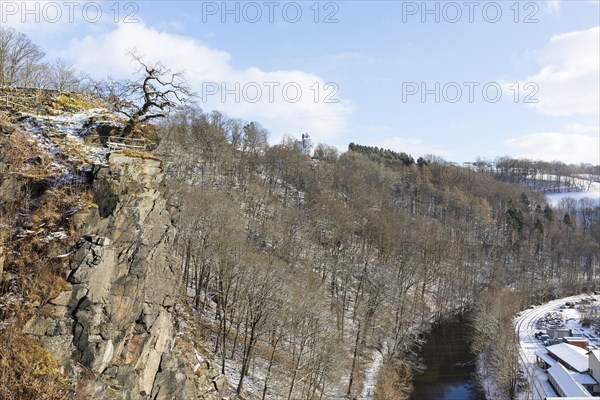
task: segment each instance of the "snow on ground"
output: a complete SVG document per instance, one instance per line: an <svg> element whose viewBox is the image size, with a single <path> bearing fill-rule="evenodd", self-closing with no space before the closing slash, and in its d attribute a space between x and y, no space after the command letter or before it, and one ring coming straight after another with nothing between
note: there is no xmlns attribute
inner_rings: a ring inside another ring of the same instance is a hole
<svg viewBox="0 0 600 400"><path fill-rule="evenodd" d="M525 377L529 380L530 390L527 392L520 392L518 398L521 400L529 399L534 400L543 399L548 396L557 396L548 381L547 373L536 364L536 352L546 352L545 345L533 335L541 329L536 327L536 323L548 313L553 312L558 312L562 314L565 321L565 325L573 330L573 335L582 334L588 338L597 348L600 344L600 339L596 333L591 329L582 327L578 309L560 309L567 301L577 302L584 298L591 296L586 295L578 295L552 301L548 303L523 311L515 320L515 330L520 340L519 359L521 367L525 373Z"/></svg>
<svg viewBox="0 0 600 400"><path fill-rule="evenodd" d="M556 193L546 194L546 198L550 204L555 207L558 205L563 198L571 198L577 201L584 198L589 198L594 200L597 205L600 205L600 184L594 183L590 191L570 192Z"/></svg>
<svg viewBox="0 0 600 400"><path fill-rule="evenodd" d="M383 351L377 351L374 358L372 363L365 373L365 379L362 393L360 398L363 400L373 400L374 396L375 387L377 382L377 377L380 369L383 362Z"/></svg>
<svg viewBox="0 0 600 400"><path fill-rule="evenodd" d="M481 352L477 357L476 366L477 379L483 392L486 399L495 399L499 397L499 391L497 387L494 379L491 375L489 370L484 366L484 356Z"/></svg>
<svg viewBox="0 0 600 400"><path fill-rule="evenodd" d="M80 164L105 163L108 148L88 145L83 142L89 128L86 124L93 118L105 116L108 112L103 109L91 109L75 113L66 113L56 116L25 114L23 124L29 134L37 141L44 151L44 155L51 157L53 161L48 171L52 175L68 174L71 169L70 163L76 159ZM67 155L65 159L59 155Z"/></svg>
<svg viewBox="0 0 600 400"><path fill-rule="evenodd" d="M243 389L240 398L249 399L260 399L264 388L264 382L268 365L268 357L259 351L258 346L262 346L263 342L259 342L251 361L248 374L244 379ZM278 400L287 398L291 377L291 371L286 367L282 367L281 358L285 348L281 345L277 349L275 360L270 374L267 393L265 397L266 400ZM232 344L228 341L225 362L225 374L229 383L229 395L234 398L236 388L240 378L243 347L243 336L241 332L236 347L235 353L232 358ZM207 328L204 333L205 337L205 347L214 349L217 338L216 334L219 330L218 321L216 317L216 303L207 299L207 307L198 312ZM344 391L349 384L345 373L341 380L329 382L326 386L323 395L323 399L338 400L349 400ZM294 392L296 396L301 390L307 376L300 373L297 377ZM221 349L214 354L213 362L221 368L222 362L222 354ZM372 364L374 380L376 380L379 367ZM187 292L188 296L193 297L196 292L188 285ZM354 397L355 400L368 400L372 397ZM235 335L233 327L230 335ZM204 300L204 293L200 299Z"/></svg>
<svg viewBox="0 0 600 400"><path fill-rule="evenodd" d="M584 176L584 178L573 178L574 183L579 187L585 189L578 191L565 191L558 193L550 193L546 194L546 198L552 206L557 206L563 198L570 198L577 200L584 198L591 198L600 206L600 182L592 181L598 177L588 176Z"/></svg>

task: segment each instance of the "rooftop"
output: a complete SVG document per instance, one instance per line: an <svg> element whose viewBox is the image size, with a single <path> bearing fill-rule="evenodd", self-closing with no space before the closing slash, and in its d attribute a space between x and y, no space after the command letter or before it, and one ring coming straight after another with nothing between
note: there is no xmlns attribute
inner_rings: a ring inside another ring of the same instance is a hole
<svg viewBox="0 0 600 400"><path fill-rule="evenodd" d="M587 400L590 398L588 397L546 397L545 400Z"/></svg>
<svg viewBox="0 0 600 400"><path fill-rule="evenodd" d="M562 364L558 363L548 369L548 374L564 393L566 397L580 397L587 398L592 397L587 390L582 387L574 378Z"/></svg>
<svg viewBox="0 0 600 400"><path fill-rule="evenodd" d="M587 351L581 348L565 343L558 344L546 347L549 354L558 359L561 363L578 372L584 372L588 370L589 366L588 362Z"/></svg>
<svg viewBox="0 0 600 400"><path fill-rule="evenodd" d="M583 337L578 337L573 336L569 337L563 337L563 340L568 341L582 341L589 342L589 340L587 338Z"/></svg>
<svg viewBox="0 0 600 400"><path fill-rule="evenodd" d="M570 372L571 376L575 379L574 380L582 385L597 385L598 383L591 375L572 372Z"/></svg>
<svg viewBox="0 0 600 400"><path fill-rule="evenodd" d="M538 357L549 365L552 366L558 362L547 353L543 352L536 352L536 354Z"/></svg>

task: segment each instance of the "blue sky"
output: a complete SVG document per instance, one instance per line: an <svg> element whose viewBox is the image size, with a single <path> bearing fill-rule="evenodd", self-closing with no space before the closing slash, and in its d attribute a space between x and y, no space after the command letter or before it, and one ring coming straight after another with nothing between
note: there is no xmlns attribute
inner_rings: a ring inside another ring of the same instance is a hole
<svg viewBox="0 0 600 400"><path fill-rule="evenodd" d="M600 164L600 67L600 10L598 1L450 1L222 2L179 1L97 2L28 2L29 14L23 9L22 2L2 1L1 22L24 31L50 55L64 57L78 68L96 76L128 77L134 69L124 53L133 46L149 60L159 60L177 70L185 70L193 87L201 96L197 103L206 111L219 109L234 117L261 122L271 133L271 143L276 143L286 134L310 133L314 142L323 142L345 150L350 142L386 147L420 156L433 153L457 162L508 155L518 157ZM33 21L37 11L40 22Z"/></svg>

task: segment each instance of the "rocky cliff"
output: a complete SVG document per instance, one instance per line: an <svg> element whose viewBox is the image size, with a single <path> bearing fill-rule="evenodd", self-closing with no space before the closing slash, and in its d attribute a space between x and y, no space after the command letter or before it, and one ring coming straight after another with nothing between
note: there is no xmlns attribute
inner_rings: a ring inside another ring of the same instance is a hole
<svg viewBox="0 0 600 400"><path fill-rule="evenodd" d="M72 217L80 238L64 246L64 253L52 257L64 259L65 273L72 287L38 308L24 325L23 333L44 343L74 387L75 398L111 399L220 399L227 394L227 382L211 362L211 356L194 337L194 319L182 300L181 273L172 253L176 230L159 188L162 177L162 162L146 153L122 151L111 153L105 163L94 166L88 177L93 198L89 204ZM0 278L4 265L4 252L0 242ZM4 195L10 196L11 190L3 190Z"/></svg>

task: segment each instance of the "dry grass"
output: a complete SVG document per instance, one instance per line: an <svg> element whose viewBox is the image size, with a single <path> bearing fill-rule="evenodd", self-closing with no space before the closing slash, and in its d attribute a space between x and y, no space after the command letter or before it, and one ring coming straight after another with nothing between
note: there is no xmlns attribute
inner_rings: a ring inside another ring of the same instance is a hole
<svg viewBox="0 0 600 400"><path fill-rule="evenodd" d="M394 363L387 360L381 367L377 379L377 385L375 389L374 396L374 400L400 400L409 399L412 391L412 373L410 368L406 365L398 362Z"/></svg>
<svg viewBox="0 0 600 400"><path fill-rule="evenodd" d="M93 164L89 149L77 139L66 135L64 138L54 138L53 140L56 145L62 149L63 153L61 155L65 162L69 164L71 169L76 169L81 166L88 164Z"/></svg>
<svg viewBox="0 0 600 400"><path fill-rule="evenodd" d="M80 199L83 203L86 206L92 208L98 208L98 203L97 205L94 201L95 199L94 194L90 191L85 191L80 197Z"/></svg>
<svg viewBox="0 0 600 400"><path fill-rule="evenodd" d="M0 125L11 129L10 135L3 135L5 172L14 178L14 193L0 207L0 245L4 250L4 273L0 280L0 373L0 400L53 400L74 398L74 388L71 381L60 373L59 365L40 339L23 334L22 327L33 316L40 313L39 308L63 291L69 290L72 286L65 280L68 258L55 257L69 250L69 244L78 240L78 233L71 217L77 210L87 207L94 207L93 196L79 187L49 185L57 171L52 171L52 156L44 154L43 146L15 126L8 113L0 112ZM77 140L58 140L57 145L63 150L66 164L73 165L87 162L87 154ZM58 100L59 106L54 110L71 110L91 107L84 98L71 95L48 101ZM54 235L60 232L66 234L66 238Z"/></svg>
<svg viewBox="0 0 600 400"><path fill-rule="evenodd" d="M10 172L24 177L36 179L43 179L52 177L62 172L53 165L54 158L45 152L41 145L27 133L17 129L8 137L8 160L7 165ZM76 166L90 163L89 153L75 138L52 138L56 145L62 149L62 156L66 162L75 168Z"/></svg>
<svg viewBox="0 0 600 400"><path fill-rule="evenodd" d="M35 178L44 178L53 175L47 170L52 161L50 157L46 156L38 143L20 130L16 130L9 138L8 154L9 158L8 163L9 171L28 177Z"/></svg>
<svg viewBox="0 0 600 400"><path fill-rule="evenodd" d="M59 365L43 344L31 337L23 334L20 328L22 320L0 332L0 399L7 400L54 400L72 398L71 384L59 370Z"/></svg>
<svg viewBox="0 0 600 400"><path fill-rule="evenodd" d="M17 174L15 191L9 204L2 204L0 211L0 245L5 249L4 273L0 283L0 300L3 304L0 310L0 389L0 399L5 400L48 400L72 398L72 384L59 370L59 366L43 343L35 338L22 333L23 324L39 311L37 305L43 305L63 291L70 289L70 285L65 279L66 259L54 257L67 249L66 240L74 241L78 237L70 217L76 209L86 207L79 189L49 187L44 180L48 161L44 157L38 145L18 129L5 140L8 171ZM54 232L65 232L67 240L47 236Z"/></svg>
<svg viewBox="0 0 600 400"><path fill-rule="evenodd" d="M156 125L149 123L145 123L140 125L136 125L130 137L137 138L142 138L146 139L147 143L147 147L150 151L156 148L160 142L161 137L159 130Z"/></svg>
<svg viewBox="0 0 600 400"><path fill-rule="evenodd" d="M194 354L195 351L200 355L210 360L210 351L205 346L206 340L204 336L204 330L199 320L195 318L193 309L185 302L181 302L178 314L177 316L180 321L187 321L183 326L182 324L183 330L182 334L176 336L175 347L183 353L181 354Z"/></svg>
<svg viewBox="0 0 600 400"><path fill-rule="evenodd" d="M2 126L9 127L13 125L13 123L11 119L9 114L7 112L0 110L0 126Z"/></svg>
<svg viewBox="0 0 600 400"><path fill-rule="evenodd" d="M63 274L65 270L62 260L47 256L47 251L49 245L41 241L35 236L33 239L24 239L17 241L12 250L18 252L9 254L6 261L5 269L16 274L16 278L18 285L28 302L44 304L62 292L70 289L70 284L64 279Z"/></svg>
<svg viewBox="0 0 600 400"><path fill-rule="evenodd" d="M61 113L64 112L77 112L94 108L103 108L107 106L105 102L97 98L79 93L61 93L59 96L55 95L47 96L41 101L48 104L55 110Z"/></svg>

